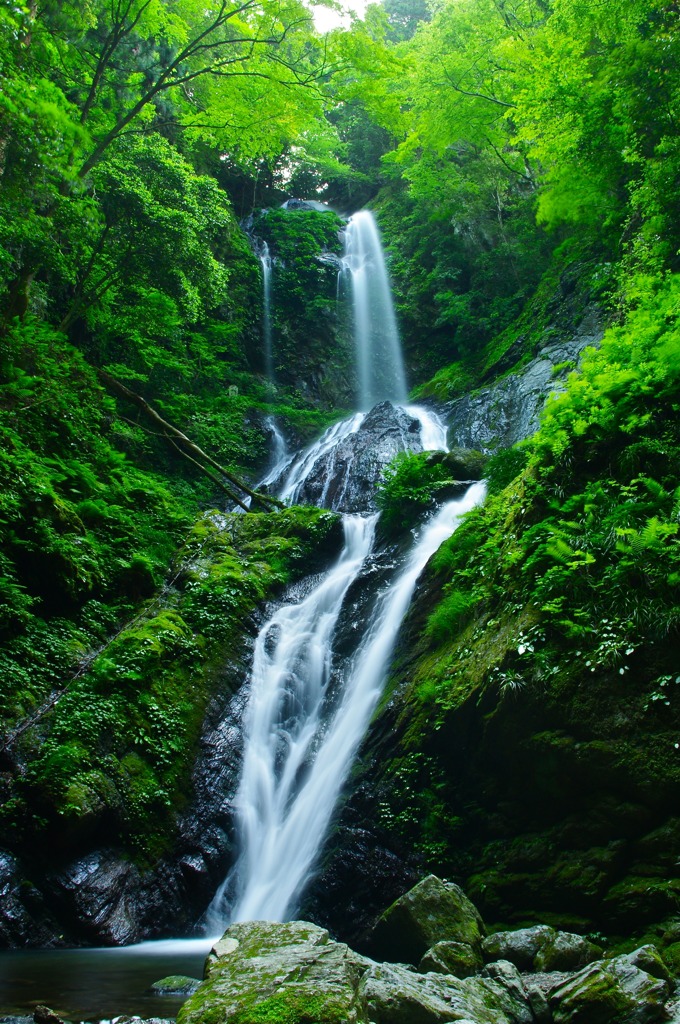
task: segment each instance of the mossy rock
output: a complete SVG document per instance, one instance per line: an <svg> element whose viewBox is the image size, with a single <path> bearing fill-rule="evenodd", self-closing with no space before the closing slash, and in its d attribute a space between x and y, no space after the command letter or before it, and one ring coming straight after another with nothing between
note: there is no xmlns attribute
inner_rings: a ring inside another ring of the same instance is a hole
<svg viewBox="0 0 680 1024"><path fill-rule="evenodd" d="M475 950L479 949L485 927L477 909L458 886L430 875L390 906L379 918L370 937L370 950L377 959L416 964L435 943L446 941L465 943Z"/></svg>
<svg viewBox="0 0 680 1024"><path fill-rule="evenodd" d="M276 923L257 921L232 925L213 949L208 961L206 979L180 1010L177 1024L324 1024L345 1024L364 1019L357 995L358 981L369 963L342 943L332 942L326 930L305 922Z"/></svg>
<svg viewBox="0 0 680 1024"><path fill-rule="evenodd" d="M652 946L644 946L632 953L606 961L599 961L570 977L551 992L550 1001L554 1024L649 1024L667 1019L665 1005L670 993L669 975L656 949Z"/></svg>
<svg viewBox="0 0 680 1024"><path fill-rule="evenodd" d="M481 480L484 474L484 469L488 460L488 455L476 450L459 447L455 447L445 453L444 464L450 472L452 478L458 480Z"/></svg>
<svg viewBox="0 0 680 1024"><path fill-rule="evenodd" d="M156 995L164 996L171 995L192 995L198 988L201 983L199 979L197 979L182 975L172 975L163 978L153 983L150 987L152 992Z"/></svg>
<svg viewBox="0 0 680 1024"><path fill-rule="evenodd" d="M419 971L423 973L431 972L445 974L460 978L467 978L478 972L483 966L483 960L478 950L469 944L451 941L440 941L428 950L420 962Z"/></svg>

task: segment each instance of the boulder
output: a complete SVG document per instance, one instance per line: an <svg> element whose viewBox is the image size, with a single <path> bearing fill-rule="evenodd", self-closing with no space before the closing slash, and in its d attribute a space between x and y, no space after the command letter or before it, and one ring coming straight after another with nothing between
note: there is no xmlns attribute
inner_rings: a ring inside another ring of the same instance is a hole
<svg viewBox="0 0 680 1024"><path fill-rule="evenodd" d="M668 1019L665 1006L670 994L669 974L654 946L644 946L630 954L595 962L556 986L552 991L549 1000L554 1024L650 1024Z"/></svg>
<svg viewBox="0 0 680 1024"><path fill-rule="evenodd" d="M194 993L201 983L199 979L192 978L184 975L172 975L163 978L153 983L150 987L152 992L156 995L162 996L171 995L190 995Z"/></svg>
<svg viewBox="0 0 680 1024"><path fill-rule="evenodd" d="M43 1004L39 1004L35 1006L33 1017L35 1024L65 1024L64 1019L55 1011Z"/></svg>
<svg viewBox="0 0 680 1024"><path fill-rule="evenodd" d="M478 450L459 447L454 447L444 454L443 462L450 471L452 479L468 481L483 479L485 465L488 460L488 456Z"/></svg>
<svg viewBox="0 0 680 1024"><path fill-rule="evenodd" d="M603 954L603 949L578 934L559 931L548 940L538 951L534 960L534 968L538 971L576 971L601 958Z"/></svg>
<svg viewBox="0 0 680 1024"><path fill-rule="evenodd" d="M203 1024L207 1019L212 1024L251 1024L255 1021L281 1021L287 1024L307 1024L312 1021L322 1024L358 1024L365 1020L358 996L359 981L370 963L343 944L330 940L328 932L312 924L297 921L283 924L256 921L232 925L211 952L206 965L206 979L180 1010L177 1024Z"/></svg>
<svg viewBox="0 0 680 1024"><path fill-rule="evenodd" d="M515 964L520 970L545 972L560 971L575 971L602 957L603 950L580 935L573 933L558 931L548 926L540 925L532 927L495 933L485 938L482 944L484 959L488 962L503 958Z"/></svg>
<svg viewBox="0 0 680 1024"><path fill-rule="evenodd" d="M146 1018L141 1018L137 1016L120 1015L112 1019L111 1024L176 1024L175 1020L171 1018L160 1018L156 1017Z"/></svg>
<svg viewBox="0 0 680 1024"><path fill-rule="evenodd" d="M368 1019L375 1024L443 1024L450 1021L470 1021L474 1024L533 1024L533 1017L520 975L512 965L507 963L486 977L461 980L433 973L419 974L400 964L376 964L367 971L360 986L360 994L365 1006Z"/></svg>
<svg viewBox="0 0 680 1024"><path fill-rule="evenodd" d="M464 943L476 950L480 947L484 926L478 911L458 886L430 875L390 906L379 918L372 931L369 942L371 954L378 959L416 964L432 946L443 941Z"/></svg>
<svg viewBox="0 0 680 1024"><path fill-rule="evenodd" d="M451 941L440 941L428 950L421 960L418 968L420 972L425 973L431 972L451 975L457 978L465 978L471 976L480 971L483 966L483 959L478 949L467 943Z"/></svg>
<svg viewBox="0 0 680 1024"><path fill-rule="evenodd" d="M534 966L534 960L539 950L546 944L554 938L557 932L545 924L532 927L494 933L483 939L482 946L482 952L485 960L489 962L502 959L510 961L521 970L530 971Z"/></svg>

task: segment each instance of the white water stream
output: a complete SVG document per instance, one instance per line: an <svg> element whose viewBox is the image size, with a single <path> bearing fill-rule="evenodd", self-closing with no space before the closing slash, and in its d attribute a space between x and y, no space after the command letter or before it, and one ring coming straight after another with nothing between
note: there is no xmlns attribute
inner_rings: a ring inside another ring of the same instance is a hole
<svg viewBox="0 0 680 1024"><path fill-rule="evenodd" d="M331 638L349 585L354 581L372 547L375 517L348 516L344 518L345 544L338 562L302 602L279 608L260 633L256 643L252 674L252 690L245 728L245 745L242 775L236 799L237 828L242 847L239 861L212 903L210 924L224 921L222 902L225 891L236 888L236 903L230 914L231 920L281 919L306 876L326 828L321 819L329 817L316 799L318 759L324 748L323 708L331 675Z"/></svg>
<svg viewBox="0 0 680 1024"><path fill-rule="evenodd" d="M322 581L301 603L280 608L265 626L257 639L252 678L253 688L245 730L245 750L242 776L236 800L237 826L242 848L239 860L213 901L208 926L217 931L227 920L284 919L295 910L296 902L311 872L351 763L380 695L397 634L419 576L432 554L454 530L463 514L484 498L484 484L471 485L464 497L447 503L422 529L407 560L394 581L379 596L358 649L349 666L338 705L325 720L327 690L332 668L332 635L347 591L371 550L375 517L345 517L345 546L339 560ZM224 898L235 891L235 899L230 913L225 909Z"/></svg>
<svg viewBox="0 0 680 1024"><path fill-rule="evenodd" d="M359 393L359 409L367 410L384 399L403 404L408 396L398 329L388 275L378 229L370 211L360 211L351 217L345 230L344 273L349 276L351 285Z"/></svg>

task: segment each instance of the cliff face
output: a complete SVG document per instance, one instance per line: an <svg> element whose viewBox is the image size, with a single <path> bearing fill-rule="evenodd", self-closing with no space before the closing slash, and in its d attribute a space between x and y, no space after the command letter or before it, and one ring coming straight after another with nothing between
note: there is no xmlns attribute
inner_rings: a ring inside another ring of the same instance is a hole
<svg viewBox="0 0 680 1024"><path fill-rule="evenodd" d="M583 319L563 335L542 345L535 356L519 368L515 368L491 384L483 386L447 404L446 416L449 427L449 444L490 452L509 447L529 437L538 429L540 413L549 394L562 391L567 374L577 366L582 352L587 347L600 344L603 332L603 313L597 305L593 304L585 311Z"/></svg>

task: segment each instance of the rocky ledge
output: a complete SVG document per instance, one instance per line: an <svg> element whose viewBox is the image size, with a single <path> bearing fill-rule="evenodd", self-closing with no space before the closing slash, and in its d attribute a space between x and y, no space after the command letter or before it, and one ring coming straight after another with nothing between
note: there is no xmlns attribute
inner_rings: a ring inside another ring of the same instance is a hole
<svg viewBox="0 0 680 1024"><path fill-rule="evenodd" d="M279 924L263 921L234 924L214 946L206 964L205 979L181 1009L177 1024L407 1024L602 1024L650 1024L660 1021L680 1023L680 1009L675 1001L676 986L658 951L649 944L624 955L610 956L585 937L540 926L487 935L480 914L459 887L430 875L397 901L379 918L368 941L373 960L332 939L324 928L302 921Z"/></svg>

